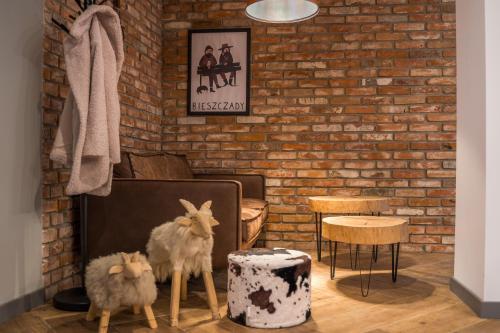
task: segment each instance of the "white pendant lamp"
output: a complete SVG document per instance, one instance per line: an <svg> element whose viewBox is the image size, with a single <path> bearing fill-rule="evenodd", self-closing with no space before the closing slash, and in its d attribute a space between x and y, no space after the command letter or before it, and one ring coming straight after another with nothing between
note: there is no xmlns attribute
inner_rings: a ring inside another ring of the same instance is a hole
<svg viewBox="0 0 500 333"><path fill-rule="evenodd" d="M253 1L247 1L248 4L246 8L245 12L248 17L257 21L268 23L293 23L307 20L317 15L319 11L319 7L317 1L311 0L255 0Z"/></svg>

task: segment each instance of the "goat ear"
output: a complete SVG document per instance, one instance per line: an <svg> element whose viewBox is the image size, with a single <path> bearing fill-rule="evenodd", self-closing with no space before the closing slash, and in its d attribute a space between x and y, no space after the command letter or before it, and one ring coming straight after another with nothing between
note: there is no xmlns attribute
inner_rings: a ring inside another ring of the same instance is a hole
<svg viewBox="0 0 500 333"><path fill-rule="evenodd" d="M207 201L201 205L200 210L205 209L210 209L211 205L212 205L212 201L210 200L208 201Z"/></svg>
<svg viewBox="0 0 500 333"><path fill-rule="evenodd" d="M212 226L216 226L220 224L215 218L211 217L210 220L210 225Z"/></svg>
<svg viewBox="0 0 500 333"><path fill-rule="evenodd" d="M108 272L109 275L116 274L123 272L123 268L124 269L122 265L115 265L111 267Z"/></svg>
<svg viewBox="0 0 500 333"><path fill-rule="evenodd" d="M192 223L191 219L187 217L178 217L180 218L176 219L176 223L177 223L184 226L189 227Z"/></svg>
<svg viewBox="0 0 500 333"><path fill-rule="evenodd" d="M152 268L150 264L148 263L142 263L142 267L143 271L152 271Z"/></svg>
<svg viewBox="0 0 500 333"><path fill-rule="evenodd" d="M180 202L187 211L188 213L192 214L196 214L198 211L194 205L190 202L186 200L182 199L179 199Z"/></svg>

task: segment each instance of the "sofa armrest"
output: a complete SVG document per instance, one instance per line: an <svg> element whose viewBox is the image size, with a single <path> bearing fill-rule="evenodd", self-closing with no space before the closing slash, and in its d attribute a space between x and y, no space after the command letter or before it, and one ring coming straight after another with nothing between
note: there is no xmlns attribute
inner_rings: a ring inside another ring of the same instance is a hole
<svg viewBox="0 0 500 333"><path fill-rule="evenodd" d="M242 185L243 197L248 198L255 198L265 200L265 178L263 175L253 174L246 175L238 174L195 174L195 178L200 179L207 179L230 180L239 181Z"/></svg>
<svg viewBox="0 0 500 333"><path fill-rule="evenodd" d="M82 245L86 246L89 259L121 251L126 252L140 251L145 253L145 247L153 228L184 214L185 210L178 201L182 198L188 200L198 207L207 200L213 200L212 209L214 217L221 223L215 229L213 259L214 268L227 267L227 254L241 247L242 234L241 221L241 203L242 191L240 182L228 180L158 180L114 179L111 194L106 197L84 195L82 203L82 217L85 222L87 243Z"/></svg>

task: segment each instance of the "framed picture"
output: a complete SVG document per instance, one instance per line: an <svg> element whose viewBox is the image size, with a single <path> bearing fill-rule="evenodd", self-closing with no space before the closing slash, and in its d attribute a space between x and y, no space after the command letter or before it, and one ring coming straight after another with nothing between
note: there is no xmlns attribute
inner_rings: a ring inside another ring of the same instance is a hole
<svg viewBox="0 0 500 333"><path fill-rule="evenodd" d="M188 115L248 115L250 108L250 43L251 36L249 28L233 28L229 29L215 29L189 30L188 35Z"/></svg>

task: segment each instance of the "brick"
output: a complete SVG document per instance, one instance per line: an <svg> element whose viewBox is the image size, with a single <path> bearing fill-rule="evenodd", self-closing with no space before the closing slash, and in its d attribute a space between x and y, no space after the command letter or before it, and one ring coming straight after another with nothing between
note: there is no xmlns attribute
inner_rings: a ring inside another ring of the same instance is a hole
<svg viewBox="0 0 500 333"><path fill-rule="evenodd" d="M318 71L315 71L314 73L314 77L317 78L334 78L343 77L345 76L345 72L342 70L322 70Z"/></svg>
<svg viewBox="0 0 500 333"><path fill-rule="evenodd" d="M407 208L399 208L396 210L396 214L398 215L405 216L417 216L424 215L424 211L423 209Z"/></svg>
<svg viewBox="0 0 500 333"><path fill-rule="evenodd" d="M297 154L293 152L271 152L270 154L269 152L267 158L270 159L295 159L297 156Z"/></svg>
<svg viewBox="0 0 500 333"><path fill-rule="evenodd" d="M430 85L450 85L455 86L456 84L456 80L455 78L447 77L440 77L438 78L433 78L428 80L427 83Z"/></svg>
<svg viewBox="0 0 500 333"><path fill-rule="evenodd" d="M436 234L449 235L453 235L455 230L456 229L452 226L428 226L425 228L427 234Z"/></svg>
<svg viewBox="0 0 500 333"><path fill-rule="evenodd" d="M420 178L424 178L424 172L419 170L394 170L393 173L393 177L396 178L407 179Z"/></svg>
<svg viewBox="0 0 500 333"><path fill-rule="evenodd" d="M408 201L408 205L411 207L432 206L439 206L441 202L439 199L429 198L417 198L419 199L413 198L415 199L410 198Z"/></svg>
<svg viewBox="0 0 500 333"><path fill-rule="evenodd" d="M410 164L410 168L415 169L424 169L428 170L429 169L439 169L442 167L441 162L442 161L433 161L421 160L419 161L411 161Z"/></svg>
<svg viewBox="0 0 500 333"><path fill-rule="evenodd" d="M455 170L428 170L427 172L427 176L430 178L454 178L456 177Z"/></svg>
<svg viewBox="0 0 500 333"><path fill-rule="evenodd" d="M427 190L427 196L432 197L454 197L455 195L455 189L433 189L431 190Z"/></svg>
<svg viewBox="0 0 500 333"><path fill-rule="evenodd" d="M332 170L331 175L332 177L349 178L357 178L360 176L360 172L359 171L351 170L342 170L338 169L333 171Z"/></svg>
<svg viewBox="0 0 500 333"><path fill-rule="evenodd" d="M426 158L431 159L455 159L456 157L456 153L452 151L446 152L448 151L444 151L442 152L430 152L426 153Z"/></svg>
<svg viewBox="0 0 500 333"><path fill-rule="evenodd" d="M261 133L238 133L236 136L236 140L239 141L258 141L256 142L264 141L265 139L265 134Z"/></svg>
<svg viewBox="0 0 500 333"><path fill-rule="evenodd" d="M328 173L324 170L301 170L297 171L297 177L304 178L326 178L327 174Z"/></svg>
<svg viewBox="0 0 500 333"><path fill-rule="evenodd" d="M420 30L424 30L425 28L425 24L423 23L415 23L411 22L413 23L395 23L394 26L394 30L397 31L405 31ZM426 26L429 28L430 23ZM438 29L431 29L434 30L440 30Z"/></svg>
<svg viewBox="0 0 500 333"><path fill-rule="evenodd" d="M411 32L409 35L410 38L416 40L426 40L439 39L441 36L441 34L442 33L429 31L430 32Z"/></svg>
<svg viewBox="0 0 500 333"><path fill-rule="evenodd" d="M42 243L49 243L54 241L57 240L58 232L57 234L57 229L51 228L52 229L47 229L43 230L42 237Z"/></svg>
<svg viewBox="0 0 500 333"><path fill-rule="evenodd" d="M441 243L441 238L440 236L436 236L418 235L410 235L410 242L415 243L430 243L437 244Z"/></svg>
<svg viewBox="0 0 500 333"><path fill-rule="evenodd" d="M425 190L421 189L397 189L395 193L396 196L399 197L424 197L426 194Z"/></svg>

